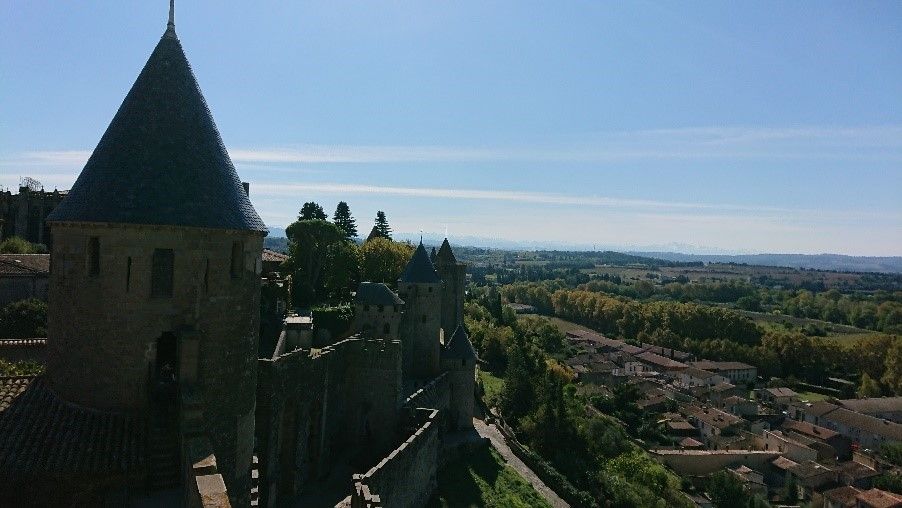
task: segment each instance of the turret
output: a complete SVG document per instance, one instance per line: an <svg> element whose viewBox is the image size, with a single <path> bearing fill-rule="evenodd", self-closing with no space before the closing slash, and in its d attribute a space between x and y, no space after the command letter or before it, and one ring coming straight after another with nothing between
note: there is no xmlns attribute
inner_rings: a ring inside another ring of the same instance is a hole
<svg viewBox="0 0 902 508"><path fill-rule="evenodd" d="M472 427L475 399L474 393L475 387L475 371L478 358L464 326L460 324L441 352L441 360L442 370L447 372L450 377L450 400L448 420L452 428L462 429Z"/></svg>
<svg viewBox="0 0 902 508"><path fill-rule="evenodd" d="M441 324L442 282L421 241L398 282L400 298L404 300L406 308L401 320L401 331L403 372L405 381L425 382L435 377L439 371L439 355L441 343Z"/></svg>
<svg viewBox="0 0 902 508"><path fill-rule="evenodd" d="M466 282L466 265L457 261L446 237L435 256L435 268L443 282L442 295L442 328L447 338L463 323L463 310Z"/></svg>
<svg viewBox="0 0 902 508"><path fill-rule="evenodd" d="M177 37L171 10L166 30L66 198L47 218L53 237L49 316L47 377L54 391L63 399L89 408L117 410L144 415L165 426L177 421L183 395L190 390L203 428L208 429L220 472L235 503L244 505L250 489L250 470L254 439L254 418L262 243L267 230L245 193Z"/></svg>

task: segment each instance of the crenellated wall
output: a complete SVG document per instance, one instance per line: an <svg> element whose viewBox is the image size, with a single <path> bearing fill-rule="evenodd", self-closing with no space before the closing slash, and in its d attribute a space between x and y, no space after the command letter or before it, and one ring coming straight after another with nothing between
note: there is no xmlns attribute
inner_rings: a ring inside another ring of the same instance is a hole
<svg viewBox="0 0 902 508"><path fill-rule="evenodd" d="M308 482L324 476L334 463L333 450L352 451L364 461L383 455L396 441L401 402L401 347L400 342L368 339L356 336L319 350L299 349L274 358L259 360L258 399L256 421L261 493L260 506L267 506L279 497L296 493Z"/></svg>
<svg viewBox="0 0 902 508"><path fill-rule="evenodd" d="M425 506L437 484L437 474L440 445L439 418L438 409L416 409L416 430L397 448L365 474L357 474L353 476L354 487L351 499L351 507L362 507L377 506L387 508L405 508Z"/></svg>

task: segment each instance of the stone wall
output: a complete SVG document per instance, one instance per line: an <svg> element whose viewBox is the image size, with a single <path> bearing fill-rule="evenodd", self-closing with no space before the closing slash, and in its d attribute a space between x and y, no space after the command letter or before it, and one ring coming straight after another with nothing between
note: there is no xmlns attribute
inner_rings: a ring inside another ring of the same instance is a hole
<svg viewBox="0 0 902 508"><path fill-rule="evenodd" d="M404 400L403 407L409 410L420 408L429 408L444 411L448 409L450 402L450 389L451 373L444 372L413 393Z"/></svg>
<svg viewBox="0 0 902 508"><path fill-rule="evenodd" d="M256 423L261 492L260 506L268 506L283 496L290 495L302 489L305 483L316 480L328 473L336 458L334 453L351 451L363 460L373 460L385 453L396 442L401 393L400 364L401 347L400 342L366 339L356 336L317 351L299 349L274 358L259 360L259 373Z"/></svg>
<svg viewBox="0 0 902 508"><path fill-rule="evenodd" d="M438 419L440 411L433 409L418 409L416 414L418 426L411 436L379 463L364 474L353 475L354 487L351 502L353 506L378 506L388 508L405 508L425 506L437 485L437 473L440 442Z"/></svg>
<svg viewBox="0 0 902 508"><path fill-rule="evenodd" d="M46 353L47 339L43 338L36 338L32 339L16 339L0 340L0 358L9 362L28 361L32 361L43 364L46 360Z"/></svg>
<svg viewBox="0 0 902 508"><path fill-rule="evenodd" d="M681 475L706 475L715 472L728 466L742 464L754 469L760 469L764 467L771 461L780 456L780 452L772 451L742 450L648 450L652 457L662 462Z"/></svg>

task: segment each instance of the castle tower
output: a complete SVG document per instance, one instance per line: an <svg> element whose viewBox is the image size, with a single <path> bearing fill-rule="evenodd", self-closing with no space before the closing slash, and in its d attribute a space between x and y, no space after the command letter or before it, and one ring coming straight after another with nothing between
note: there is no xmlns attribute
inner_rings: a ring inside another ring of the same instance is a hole
<svg viewBox="0 0 902 508"><path fill-rule="evenodd" d="M466 283L466 265L457 261L446 237L435 256L435 267L443 282L442 297L442 320L441 324L445 337L449 337L463 321L463 308Z"/></svg>
<svg viewBox="0 0 902 508"><path fill-rule="evenodd" d="M376 338L386 340L399 340L401 319L404 309L404 302L387 286L382 283L362 282L359 286L355 296L355 307L354 330L363 334L368 338Z"/></svg>
<svg viewBox="0 0 902 508"><path fill-rule="evenodd" d="M170 10L169 25L68 195L48 218L53 237L48 336L47 376L55 392L65 400L91 408L119 410L178 422L178 415L158 408L179 408L189 390L215 452L218 465L234 504L248 504L254 436L254 418L262 242L267 230L251 204L225 148L178 39Z"/></svg>
<svg viewBox="0 0 902 508"><path fill-rule="evenodd" d="M456 330L441 352L441 358L442 370L449 373L451 389L449 411L449 421L452 428L463 429L472 427L475 399L475 373L477 358L476 352L469 339L465 327L461 324Z"/></svg>
<svg viewBox="0 0 902 508"><path fill-rule="evenodd" d="M442 281L438 275L421 241L403 272L398 285L400 298L404 300L406 308L401 320L402 369L405 380L428 381L438 375L441 331Z"/></svg>

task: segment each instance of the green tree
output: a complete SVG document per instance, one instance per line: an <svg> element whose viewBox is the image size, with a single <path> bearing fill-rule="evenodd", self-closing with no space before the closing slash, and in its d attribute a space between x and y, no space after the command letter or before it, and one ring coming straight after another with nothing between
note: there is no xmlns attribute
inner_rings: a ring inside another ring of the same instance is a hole
<svg viewBox="0 0 902 508"><path fill-rule="evenodd" d="M326 220L327 216L322 206L314 202L306 202L302 207L299 214L298 220Z"/></svg>
<svg viewBox="0 0 902 508"><path fill-rule="evenodd" d="M711 475L708 481L707 490L713 504L717 508L732 508L741 506L745 503L747 496L740 480L733 474L727 471L721 470Z"/></svg>
<svg viewBox="0 0 902 508"><path fill-rule="evenodd" d="M375 221L375 227L379 234L385 238L391 239L392 230L389 225L384 211L377 211L377 215Z"/></svg>
<svg viewBox="0 0 902 508"><path fill-rule="evenodd" d="M362 261L361 249L355 243L346 241L332 244L326 250L325 267L323 271L323 288L327 299L334 303L350 302L351 293L359 286Z"/></svg>
<svg viewBox="0 0 902 508"><path fill-rule="evenodd" d="M11 303L0 309L0 338L7 339L17 339L41 337L46 337L47 315L47 303L37 299L29 299Z"/></svg>
<svg viewBox="0 0 902 508"><path fill-rule="evenodd" d="M288 226L286 231L289 241L289 258L286 264L293 273L292 300L295 306L311 306L322 301L328 295L324 294L323 270L327 265L329 251L339 244L346 243L344 233L335 225L324 220L314 220L300 220ZM335 273L329 275L335 277Z"/></svg>
<svg viewBox="0 0 902 508"><path fill-rule="evenodd" d="M884 364L884 372L881 378L881 382L888 390L897 395L902 395L902 337L894 337L891 345L886 352L886 356Z"/></svg>
<svg viewBox="0 0 902 508"><path fill-rule="evenodd" d="M880 396L881 390L878 382L870 377L867 373L863 373L857 393L858 397L864 398L869 397L875 397Z"/></svg>
<svg viewBox="0 0 902 508"><path fill-rule="evenodd" d="M505 382L501 395L500 406L502 413L510 422L516 424L523 417L532 412L535 402L536 391L534 381L539 373L538 363L521 337L515 337L508 349L508 360L504 378Z"/></svg>
<svg viewBox="0 0 902 508"><path fill-rule="evenodd" d="M343 201L340 201L337 206L336 210L333 217L333 222L345 232L347 239L351 240L357 237L358 233L355 220L351 214L350 209L347 203Z"/></svg>
<svg viewBox="0 0 902 508"><path fill-rule="evenodd" d="M36 253L40 250L35 245L19 237L14 236L0 242L0 254L31 254Z"/></svg>
<svg viewBox="0 0 902 508"><path fill-rule="evenodd" d="M394 286L412 256L414 248L406 243L398 243L386 238L377 238L364 243L361 248L361 268L363 281L382 282Z"/></svg>
<svg viewBox="0 0 902 508"><path fill-rule="evenodd" d="M902 467L902 441L891 441L883 444L880 448L880 455L887 460L896 466Z"/></svg>

